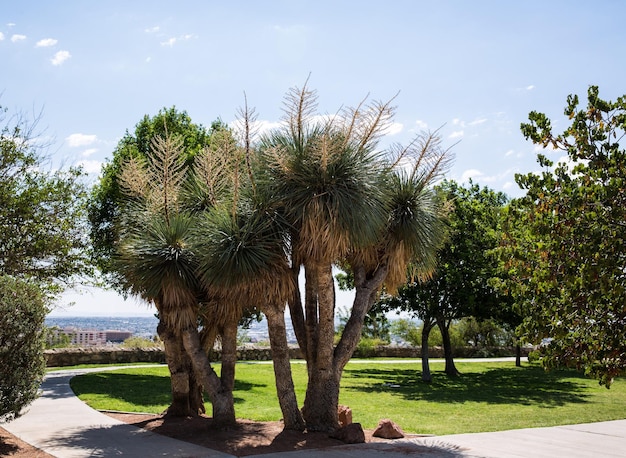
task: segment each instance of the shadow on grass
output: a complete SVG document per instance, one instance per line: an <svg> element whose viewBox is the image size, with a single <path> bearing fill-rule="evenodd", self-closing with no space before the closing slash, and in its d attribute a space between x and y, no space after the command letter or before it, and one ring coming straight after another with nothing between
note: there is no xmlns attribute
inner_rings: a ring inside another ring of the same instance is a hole
<svg viewBox="0 0 626 458"><path fill-rule="evenodd" d="M126 374L110 372L104 372L80 375L70 380L71 387L76 395L101 395L133 404L141 411L144 405L147 411L153 405L169 405L171 401L171 388L170 377L151 374ZM235 386L235 391L247 391L257 387L265 387L266 385L250 383L236 379ZM235 404L245 400L235 397ZM208 397L204 398L208 402Z"/></svg>
<svg viewBox="0 0 626 458"><path fill-rule="evenodd" d="M585 403L588 396L583 388L571 379L579 377L575 372L546 372L540 367L523 367L521 368L500 368L474 373L467 373L457 377L448 377L442 372L434 372L432 383L421 382L421 372L407 369L346 369L344 374L355 380L345 380L345 389L365 393L394 392L408 400L421 400L446 403L480 402L499 404L508 404L533 405L543 407L555 407L573 403Z"/></svg>

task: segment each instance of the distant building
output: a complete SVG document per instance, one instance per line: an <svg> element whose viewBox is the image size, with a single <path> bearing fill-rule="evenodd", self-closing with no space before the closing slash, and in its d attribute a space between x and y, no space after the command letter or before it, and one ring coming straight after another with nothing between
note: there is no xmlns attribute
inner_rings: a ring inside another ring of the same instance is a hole
<svg viewBox="0 0 626 458"><path fill-rule="evenodd" d="M133 333L129 331L111 330L105 330L101 331L97 330L82 330L74 328L64 328L58 332L60 332L69 336L70 340L70 344L81 346L94 346L105 345L109 343L120 343L133 335Z"/></svg>

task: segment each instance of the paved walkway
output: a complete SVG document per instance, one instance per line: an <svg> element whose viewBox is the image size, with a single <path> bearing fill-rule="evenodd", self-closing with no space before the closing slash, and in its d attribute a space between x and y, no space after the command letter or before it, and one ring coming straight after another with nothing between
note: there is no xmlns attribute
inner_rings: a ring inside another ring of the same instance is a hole
<svg viewBox="0 0 626 458"><path fill-rule="evenodd" d="M29 411L17 420L0 426L27 442L59 458L106 457L120 456L129 457L232 457L227 454L166 437L120 422L90 408L76 397L69 386L69 381L74 375L111 368L50 372L42 385L42 396L31 405ZM566 457L570 458L617 457L626 458L626 420L608 422L548 428L527 429L488 433L452 435L379 443L341 446L323 450L305 450L293 452L259 455L255 458L312 458L322 454L326 457L355 458L370 458L383 456L389 458L405 458L410 455L428 458L527 457Z"/></svg>

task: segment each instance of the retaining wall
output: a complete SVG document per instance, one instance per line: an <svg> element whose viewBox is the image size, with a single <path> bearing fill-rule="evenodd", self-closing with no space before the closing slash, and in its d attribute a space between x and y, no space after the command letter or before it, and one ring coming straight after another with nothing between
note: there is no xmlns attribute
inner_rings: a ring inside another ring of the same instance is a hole
<svg viewBox="0 0 626 458"><path fill-rule="evenodd" d="M127 349L118 347L72 348L45 350L45 356L48 367L62 367L83 364L122 364L142 362L151 363L165 363L165 357L162 349L158 348L146 349ZM407 358L420 358L420 347L402 347L382 346L369 349L356 350L354 357ZM464 347L454 349L454 357L492 357L515 356L515 348L498 348L478 349L471 347ZM238 360L248 361L271 360L271 350L266 347L246 347L238 349L237 356ZM442 347L434 347L429 349L429 357L434 358L443 358L443 351ZM292 359L302 359L301 351L296 346L290 349ZM220 360L220 352L211 352L211 360ZM528 356L528 349L522 349L522 356Z"/></svg>

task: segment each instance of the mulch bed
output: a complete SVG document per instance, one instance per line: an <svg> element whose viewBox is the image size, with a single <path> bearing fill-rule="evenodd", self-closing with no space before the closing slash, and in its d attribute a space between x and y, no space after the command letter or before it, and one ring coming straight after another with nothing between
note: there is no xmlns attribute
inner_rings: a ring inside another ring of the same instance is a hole
<svg viewBox="0 0 626 458"><path fill-rule="evenodd" d="M283 431L283 422L256 422L248 420L238 420L236 426L224 429L216 428L213 424L211 418L206 416L179 418L154 415L117 413L105 413L110 416L126 423L164 435L237 456L241 456L308 449L322 449L346 444L338 440L330 438L327 433L312 432ZM373 431L365 430L366 442L387 442L383 439L371 436Z"/></svg>

